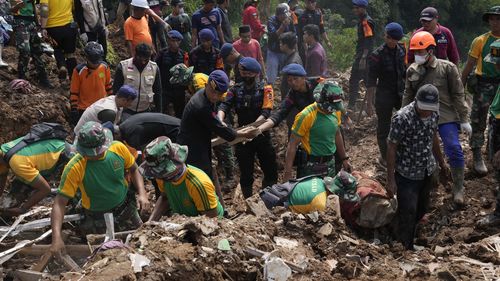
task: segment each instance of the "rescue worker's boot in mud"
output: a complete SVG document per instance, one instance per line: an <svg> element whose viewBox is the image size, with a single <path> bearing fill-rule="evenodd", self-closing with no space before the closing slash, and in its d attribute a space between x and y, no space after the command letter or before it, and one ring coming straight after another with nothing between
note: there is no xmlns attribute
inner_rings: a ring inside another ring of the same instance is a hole
<svg viewBox="0 0 500 281"><path fill-rule="evenodd" d="M463 206L465 201L464 198L464 168L451 168L452 177L453 181L452 193L453 197L453 201L456 205L461 206Z"/></svg>
<svg viewBox="0 0 500 281"><path fill-rule="evenodd" d="M46 72L41 72L43 73L39 73L39 82L41 87L48 89L53 89L55 88L51 83Z"/></svg>
<svg viewBox="0 0 500 281"><path fill-rule="evenodd" d="M473 148L473 168L476 173L480 175L486 175L488 172L487 168L482 158L481 148Z"/></svg>

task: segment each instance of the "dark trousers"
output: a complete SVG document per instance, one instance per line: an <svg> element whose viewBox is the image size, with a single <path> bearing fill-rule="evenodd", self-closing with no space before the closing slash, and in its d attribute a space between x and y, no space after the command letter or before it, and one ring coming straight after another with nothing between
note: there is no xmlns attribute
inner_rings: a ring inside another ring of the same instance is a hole
<svg viewBox="0 0 500 281"><path fill-rule="evenodd" d="M377 117L377 141L380 153L383 159L386 159L387 147L387 137L390 130L391 120L393 113L393 109L399 110L401 103L401 98L389 98L382 104L382 102L375 103L375 109Z"/></svg>
<svg viewBox="0 0 500 281"><path fill-rule="evenodd" d="M157 52L158 54L160 49L161 50L167 47L167 43L165 33L160 22L156 22L150 17L148 22L153 43L154 48L158 51ZM159 40L159 44L158 46L158 42Z"/></svg>
<svg viewBox="0 0 500 281"><path fill-rule="evenodd" d="M349 81L349 99L348 108L353 109L359 96L359 82L362 80L366 81L366 76L367 72L366 70L362 70L359 68L359 64L361 59L362 58L357 56L353 64L351 71L351 75Z"/></svg>
<svg viewBox="0 0 500 281"><path fill-rule="evenodd" d="M97 42L102 45L104 52L104 56L103 58L106 62L107 54L107 43L106 34L104 28L101 29L101 30L93 32L86 32L88 39L89 43L91 41Z"/></svg>
<svg viewBox="0 0 500 281"><path fill-rule="evenodd" d="M186 99L185 95L186 87L167 87L162 100L164 102L163 107L164 112L165 114L169 114L168 110L168 106L171 102L172 103L174 111L174 116L180 119L182 118L182 116L186 103Z"/></svg>
<svg viewBox="0 0 500 281"><path fill-rule="evenodd" d="M397 227L398 240L404 245L406 249L413 249L413 242L415 234L416 223L423 217L427 210L429 203L430 190L437 185L437 169L432 176L427 176L422 180L412 180L404 177L397 172L396 172L395 177L397 188L398 212L398 229Z"/></svg>
<svg viewBox="0 0 500 281"><path fill-rule="evenodd" d="M494 155L500 150L500 120L490 116L489 125L489 136L488 134L489 145L488 149L489 157L492 161L494 159ZM500 170L496 169L495 172L495 176L497 189L495 215L500 216L500 191L498 188L500 185Z"/></svg>
<svg viewBox="0 0 500 281"><path fill-rule="evenodd" d="M77 33L77 28L76 24L68 24L64 26L47 28L47 31L51 38L55 40L58 46L54 46L54 56L55 56L58 68L64 66L67 68L69 76L71 77L73 70L76 66L77 62L74 54L76 49Z"/></svg>
<svg viewBox="0 0 500 281"><path fill-rule="evenodd" d="M237 158L240 171L240 183L243 195L246 198L252 196L252 188L254 180L254 168L255 156L257 156L262 170L264 174L264 178L262 182L263 187L269 186L276 183L278 178L277 171L276 154L270 138L270 134L267 132L263 135L259 136L252 141L245 144L240 143L236 147L236 158Z"/></svg>

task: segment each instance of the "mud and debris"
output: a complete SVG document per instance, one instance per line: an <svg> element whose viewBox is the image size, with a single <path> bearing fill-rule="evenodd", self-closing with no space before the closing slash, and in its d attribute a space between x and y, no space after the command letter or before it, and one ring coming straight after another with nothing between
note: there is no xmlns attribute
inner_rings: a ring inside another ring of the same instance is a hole
<svg viewBox="0 0 500 281"><path fill-rule="evenodd" d="M455 209L451 202L450 188L442 186L432 192L431 205L425 220L421 221L417 230L416 251L406 251L402 245L391 240L389 227L373 231L349 228L339 215L337 207L330 203L327 210L315 216L296 215L283 208L276 208L271 212L260 210L258 204L245 202L238 186L233 186L223 196L232 219L209 219L205 217L189 217L174 215L156 223L146 223L127 238L129 248L118 248L100 252L88 259L86 254L67 251L83 270L71 273L57 260L50 261L43 272L36 276L44 280L260 280L276 268L286 271L291 270L290 280L495 280L500 278L500 237L498 228L478 228L477 219L493 211L495 182L492 173L482 179L468 171L465 184L466 206L462 209ZM69 91L57 83L51 73L52 82L58 86L55 90L42 90L34 83L35 93L27 97L8 91L8 75L15 76L16 51L10 46L6 50L10 68L0 70L7 74L0 77L0 117L2 125L0 132L0 143L24 135L32 124L43 121L59 122L67 125ZM353 167L384 184L386 171L376 163L379 154L376 140L376 118L362 115L345 134L347 148ZM11 280L29 272L42 259L42 253L34 251L21 251L2 264L0 274L4 280ZM50 225L7 237L0 243L0 251L8 250L23 240L32 240L50 229ZM287 139L287 128L285 122L272 132L280 169L283 165ZM85 246L87 242L76 235L74 223L66 223L67 238L66 245ZM118 37L112 37L111 41L118 57L125 58L128 52ZM256 169L254 193L258 192L262 177L261 169ZM134 270L131 255L144 262L140 271ZM348 74L336 75L346 92ZM37 246L50 245L50 237L36 243ZM44 218L39 215L24 219L23 223ZM0 220L0 224L9 227L15 220ZM463 142L469 164L471 157L468 146ZM50 198L43 203L48 207L52 206ZM153 188L148 186L152 199ZM150 210L143 215L146 219Z"/></svg>

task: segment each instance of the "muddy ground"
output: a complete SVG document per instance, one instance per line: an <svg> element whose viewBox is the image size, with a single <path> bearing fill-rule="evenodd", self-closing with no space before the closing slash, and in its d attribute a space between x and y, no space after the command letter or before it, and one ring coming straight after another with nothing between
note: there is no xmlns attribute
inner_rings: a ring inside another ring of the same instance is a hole
<svg viewBox="0 0 500 281"><path fill-rule="evenodd" d="M317 218L292 214L283 209L274 210L272 214L255 216L243 199L240 190L235 187L224 195L231 219L214 220L176 216L163 219L162 223L144 225L130 237L130 249L112 249L98 254L83 265L86 259L78 259L84 271L65 273L60 264L53 262L48 266L46 280L258 280L263 278L266 261L249 253L248 249L253 248L276 255L296 266L290 280L487 280L500 279L500 240L485 239L499 234L499 228L480 229L476 225L477 219L493 211L495 183L492 174L482 178L477 177L468 169L466 177L466 207L457 210L452 206L449 187L440 186L432 194L432 202L427 219L419 225L416 244L420 246L416 251L405 251L401 244L393 242L387 234L387 228L376 231L362 231L350 229L339 216L332 205ZM36 88L35 93L27 96L10 92L8 88L9 76L15 77L16 53L14 48L8 47L4 56L11 67L1 70L0 85L0 143L25 133L33 123L44 121L66 122L69 91L55 79L55 68L53 60L44 56L54 84L59 85L55 90L47 91ZM377 164L378 150L376 142L376 119L364 117L346 132L347 149L354 169L364 172L383 183L385 182L385 171ZM5 280L12 280L13 272L20 269L28 269L41 257L18 254L2 265ZM286 125L282 124L273 133L280 170L283 165L287 136ZM146 256L151 262L139 272L134 274L128 254L132 252ZM12 248L20 239L32 239L39 236L40 232L3 240L1 250ZM118 37L111 37L118 56L124 58L126 53L122 39ZM66 224L70 236L66 244L80 244L84 242L74 235L72 225ZM256 192L260 184L262 172L257 168L255 186ZM471 163L470 151L464 137L464 149L467 154L467 163ZM348 75L344 74L339 78L344 86ZM38 244L50 244L49 238Z"/></svg>

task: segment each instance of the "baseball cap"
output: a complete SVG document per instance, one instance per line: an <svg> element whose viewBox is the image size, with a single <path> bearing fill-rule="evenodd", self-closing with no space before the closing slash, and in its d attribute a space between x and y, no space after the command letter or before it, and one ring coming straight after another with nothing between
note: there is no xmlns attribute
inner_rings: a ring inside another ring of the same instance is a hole
<svg viewBox="0 0 500 281"><path fill-rule="evenodd" d="M425 84L418 89L416 96L416 103L418 108L422 110L425 110L438 112L439 110L439 92L437 88L433 85L431 84Z"/></svg>
<svg viewBox="0 0 500 281"><path fill-rule="evenodd" d="M433 7L427 7L421 11L420 18L420 20L428 21L432 21L433 19L438 18L438 10Z"/></svg>

